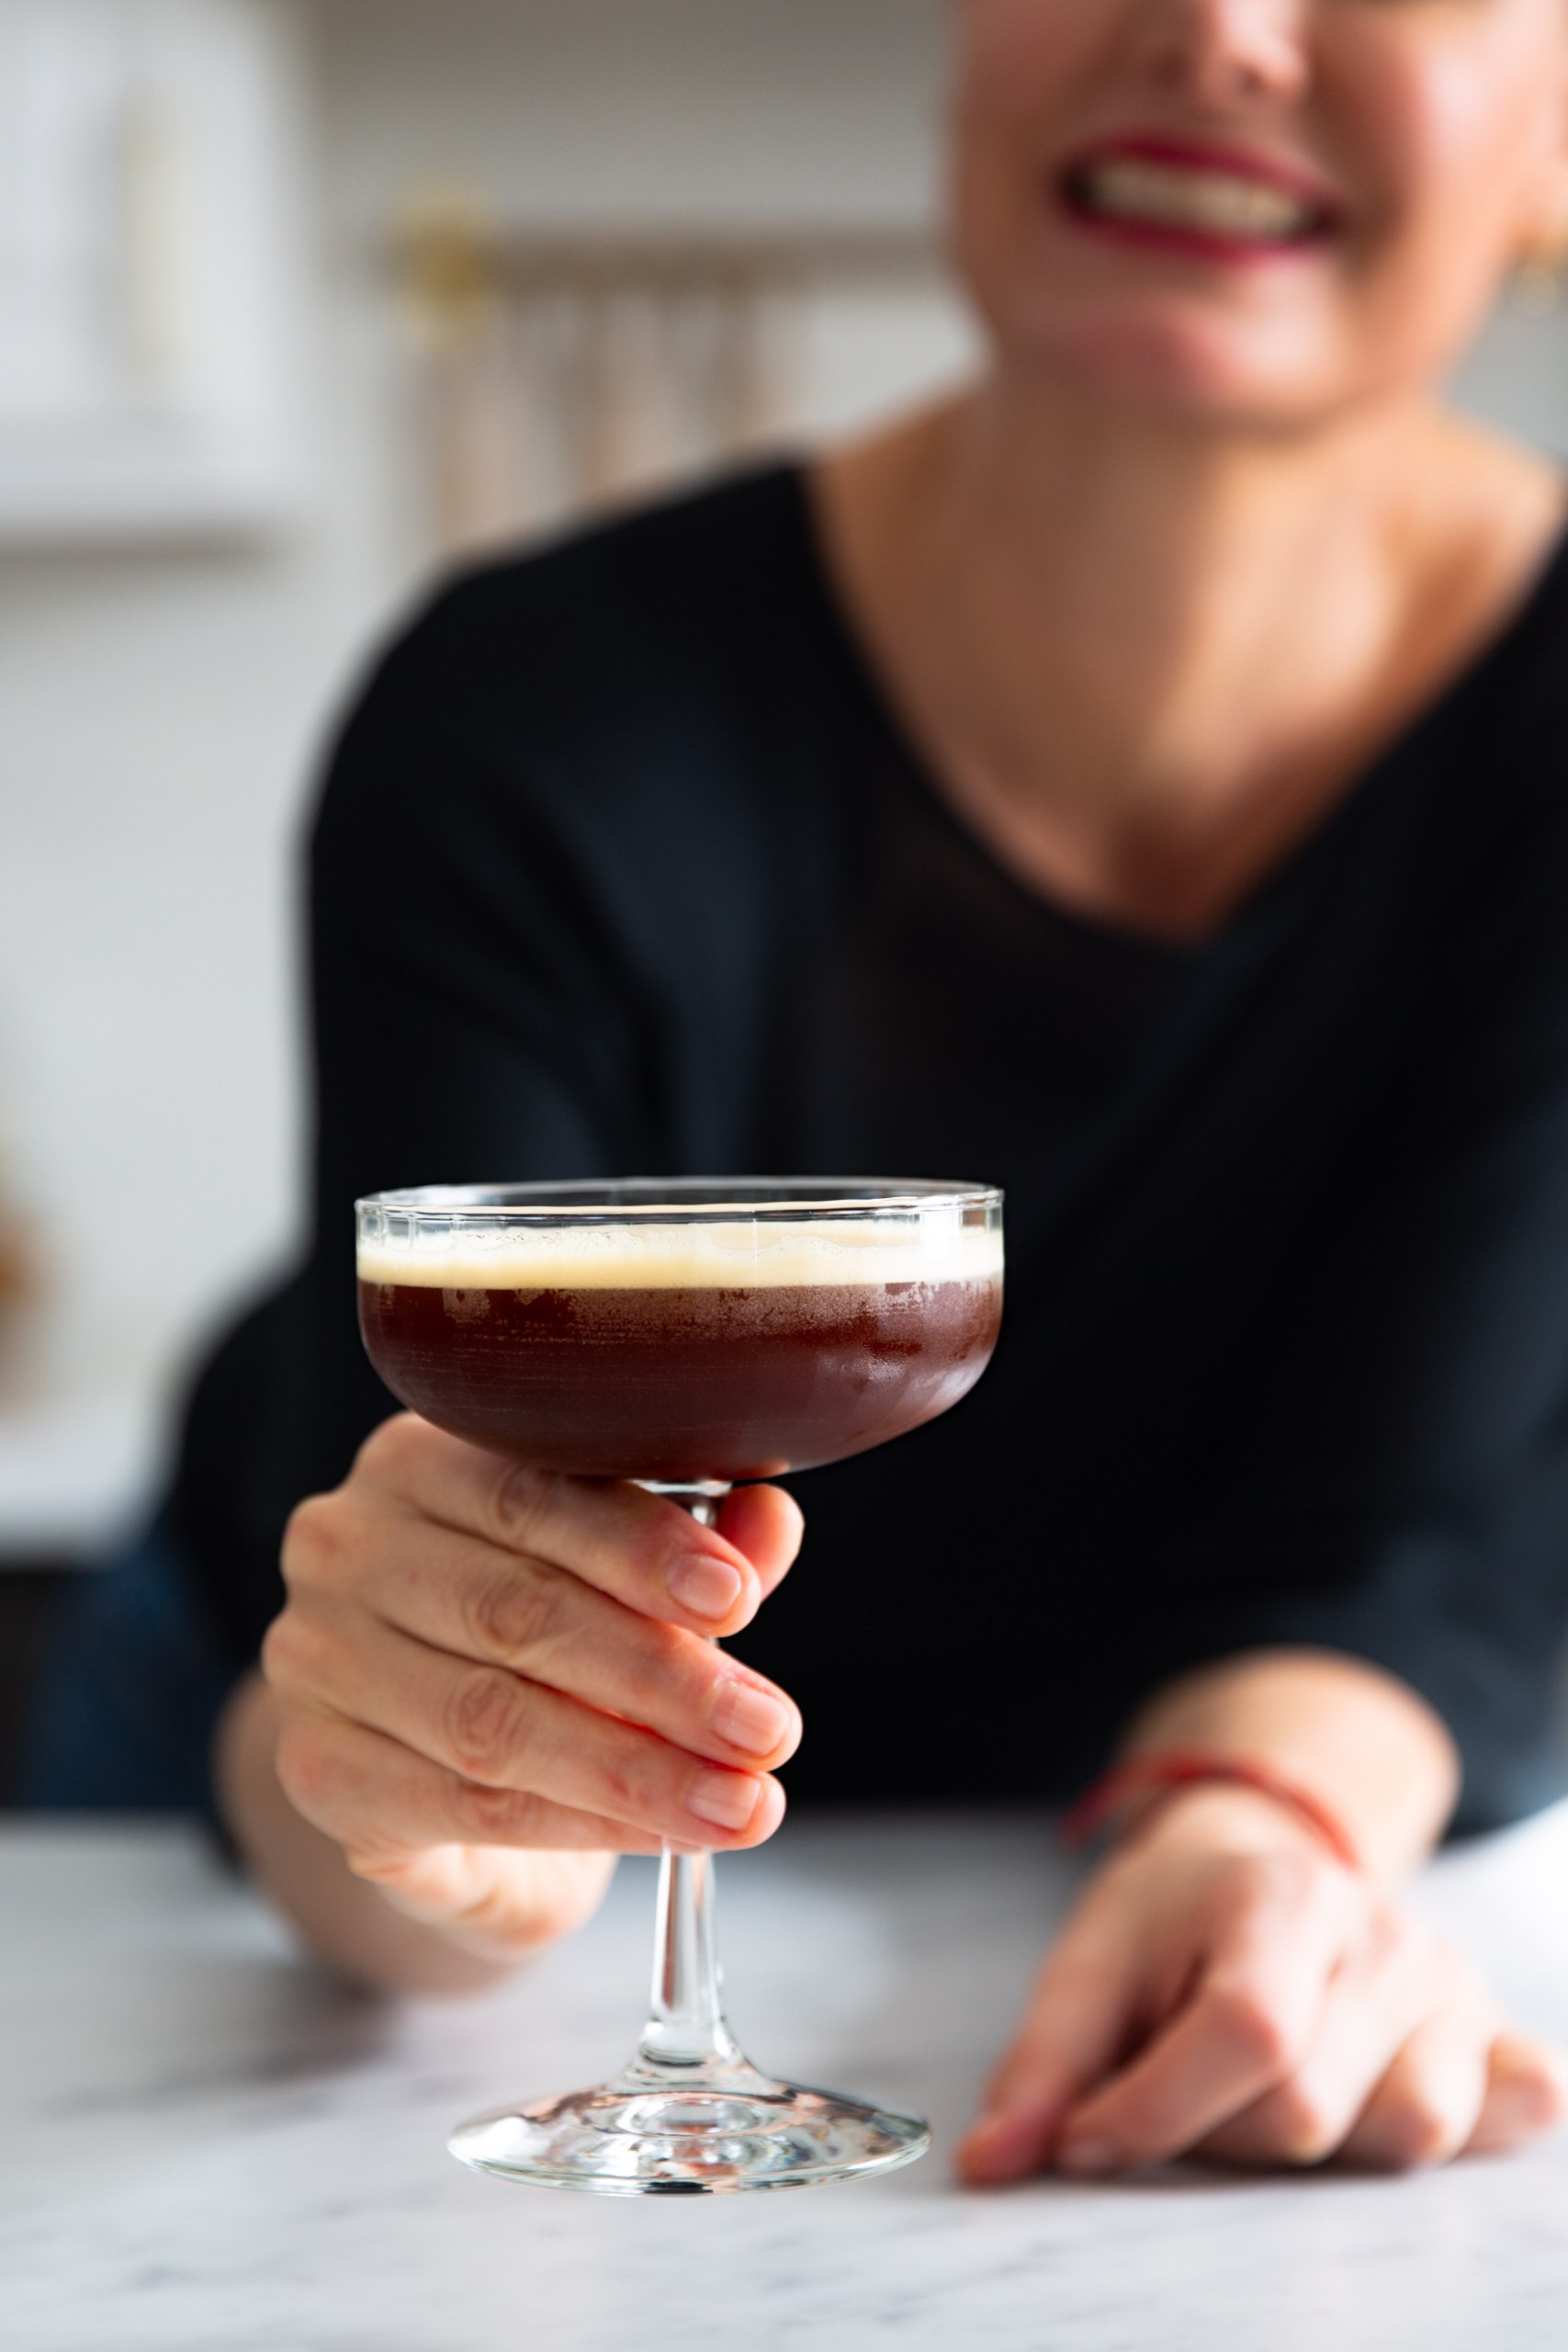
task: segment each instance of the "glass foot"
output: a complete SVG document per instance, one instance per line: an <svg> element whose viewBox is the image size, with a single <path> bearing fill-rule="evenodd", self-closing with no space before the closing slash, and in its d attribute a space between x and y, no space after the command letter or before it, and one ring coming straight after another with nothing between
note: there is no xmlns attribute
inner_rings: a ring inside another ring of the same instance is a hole
<svg viewBox="0 0 1568 2352"><path fill-rule="evenodd" d="M744 2064L689 2079L638 2063L614 2082L594 2089L480 2116L458 2128L447 2144L462 2163L502 2178L606 2195L719 2194L811 2185L895 2169L919 2157L930 2144L930 2129L917 2119L818 2090L771 2080Z"/></svg>

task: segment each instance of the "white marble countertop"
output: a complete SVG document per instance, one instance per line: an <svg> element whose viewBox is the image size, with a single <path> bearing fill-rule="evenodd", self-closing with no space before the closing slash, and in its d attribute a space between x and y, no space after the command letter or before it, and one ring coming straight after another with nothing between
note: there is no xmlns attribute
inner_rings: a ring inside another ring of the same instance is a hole
<svg viewBox="0 0 1568 2352"><path fill-rule="evenodd" d="M622 2061L640 2022L651 1907L650 1869L628 1866L594 1925L502 1992L468 2005L376 2006L347 1996L296 1960L257 1904L180 1827L0 1826L0 2344L14 2352L869 2352L886 2342L913 2352L1560 2352L1568 2342L1568 2143L1404 2180L1212 2178L1193 2172L1112 2187L1043 2181L997 2195L958 2190L947 2157L1071 1881L1033 1820L956 1819L793 1826L765 1852L724 1865L722 1906L734 2025L760 2064L919 2109L936 2122L936 2153L897 2177L790 2195L689 2201L603 2200L511 2188L467 2175L444 2153L445 2128L472 2109L594 2079ZM1519 2018L1568 2041L1568 1807L1429 1872L1422 1900L1480 1952Z"/></svg>

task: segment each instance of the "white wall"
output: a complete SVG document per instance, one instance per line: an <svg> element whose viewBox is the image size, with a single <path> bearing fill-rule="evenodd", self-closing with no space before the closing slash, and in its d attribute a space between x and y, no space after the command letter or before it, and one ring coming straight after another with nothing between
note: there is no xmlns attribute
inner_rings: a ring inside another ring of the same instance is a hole
<svg viewBox="0 0 1568 2352"><path fill-rule="evenodd" d="M424 540L406 413L408 382L378 259L392 209L420 182L463 183L514 215L916 219L932 201L942 0L277 0L295 27L310 171L312 494L299 526L269 547L0 560L0 1132L16 1189L39 1216L51 1280L27 1393L0 1408L0 1551L82 1544L130 1510L152 1477L162 1400L198 1332L290 1245L299 1156L290 906L295 835L314 742L359 650L419 575ZM841 420L951 366L963 342L952 319L894 305L878 317L839 322L823 352L818 406ZM1568 444L1568 330L1514 319L1473 375L1484 401L1526 430Z"/></svg>
<svg viewBox="0 0 1568 2352"><path fill-rule="evenodd" d="M0 1170L38 1222L48 1283L35 1343L0 1410L0 1552L78 1545L128 1513L152 1477L163 1402L197 1335L290 1246L299 1159L290 899L299 815L319 732L360 650L420 576L425 542L407 415L407 373L381 271L390 214L418 184L461 181L511 213L544 217L919 217L930 203L939 0L278 0L295 32L310 175L312 491L299 526L269 546L0 559ZM948 364L956 346L951 324L895 311L830 340L821 386L824 411L845 415Z"/></svg>

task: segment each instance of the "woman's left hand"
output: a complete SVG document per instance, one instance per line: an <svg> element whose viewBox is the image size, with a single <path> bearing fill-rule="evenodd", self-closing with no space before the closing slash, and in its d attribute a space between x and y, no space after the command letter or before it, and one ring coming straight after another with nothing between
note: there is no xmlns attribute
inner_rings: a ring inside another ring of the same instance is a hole
<svg viewBox="0 0 1568 2352"><path fill-rule="evenodd" d="M1099 1871L1038 1978L1024 2026L993 2077L984 2111L959 2152L962 2172L974 2183L1009 2180L1049 2165L1095 2175L1190 2154L1249 2165L1307 2165L1331 2159L1388 2170L1512 2147L1552 2127L1568 2112L1568 2070L1543 2046L1505 2030L1473 1966L1373 1883L1341 1866L1281 1806L1245 1790L1210 1785L1166 1800L1148 1825Z"/></svg>

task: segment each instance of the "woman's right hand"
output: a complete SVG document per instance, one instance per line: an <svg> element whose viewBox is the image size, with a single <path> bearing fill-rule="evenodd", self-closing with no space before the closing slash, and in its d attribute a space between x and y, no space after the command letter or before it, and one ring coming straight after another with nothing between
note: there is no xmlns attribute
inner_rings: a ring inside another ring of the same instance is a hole
<svg viewBox="0 0 1568 2352"><path fill-rule="evenodd" d="M725 1850L760 1845L781 1822L784 1793L771 1773L798 1744L800 1715L785 1693L709 1645L744 1626L795 1559L803 1528L798 1508L781 1488L749 1486L727 1498L716 1529L704 1528L676 1504L632 1486L581 1480L496 1458L405 1413L373 1432L342 1487L301 1503L289 1522L282 1557L288 1602L266 1635L262 1661L278 1709L276 1776L295 1809L340 1845L351 1869L414 1917L487 1954L519 1953L576 1925L600 1899L616 1852L657 1853L661 1842Z"/></svg>

